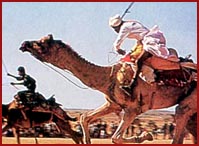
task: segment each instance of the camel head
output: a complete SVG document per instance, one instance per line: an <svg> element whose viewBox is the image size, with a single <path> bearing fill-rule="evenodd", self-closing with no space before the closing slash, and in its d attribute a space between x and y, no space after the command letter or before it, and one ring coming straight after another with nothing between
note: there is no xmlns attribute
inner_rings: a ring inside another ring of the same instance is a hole
<svg viewBox="0 0 199 146"><path fill-rule="evenodd" d="M31 41L24 41L21 46L20 49L22 52L28 52L32 55L38 59L43 62L48 61L49 57L52 61L52 59L56 59L56 54L59 50L61 48L66 48L64 49L71 48L65 44L60 40L54 40L52 35L50 33L49 35L41 38L42 39Z"/></svg>

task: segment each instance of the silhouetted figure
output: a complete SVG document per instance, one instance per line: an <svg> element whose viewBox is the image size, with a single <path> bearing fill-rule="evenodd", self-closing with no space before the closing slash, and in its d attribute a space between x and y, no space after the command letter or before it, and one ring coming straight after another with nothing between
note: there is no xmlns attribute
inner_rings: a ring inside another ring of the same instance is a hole
<svg viewBox="0 0 199 146"><path fill-rule="evenodd" d="M169 139L173 139L175 126L174 125L173 123L170 123L169 128Z"/></svg>

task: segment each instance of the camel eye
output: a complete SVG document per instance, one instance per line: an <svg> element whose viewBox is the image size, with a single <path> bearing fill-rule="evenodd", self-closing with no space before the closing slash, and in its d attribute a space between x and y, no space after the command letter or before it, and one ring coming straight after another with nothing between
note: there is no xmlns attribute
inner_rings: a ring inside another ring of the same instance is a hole
<svg viewBox="0 0 199 146"><path fill-rule="evenodd" d="M33 48L38 48L39 47L37 43L33 43Z"/></svg>

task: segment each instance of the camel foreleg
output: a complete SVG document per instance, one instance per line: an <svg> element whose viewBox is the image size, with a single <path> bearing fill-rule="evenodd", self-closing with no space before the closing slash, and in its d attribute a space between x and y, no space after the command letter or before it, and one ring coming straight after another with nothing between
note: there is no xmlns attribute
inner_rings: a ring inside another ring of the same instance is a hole
<svg viewBox="0 0 199 146"><path fill-rule="evenodd" d="M17 144L21 144L20 140L19 129L17 128L12 127L13 134L14 136L17 140Z"/></svg>
<svg viewBox="0 0 199 146"><path fill-rule="evenodd" d="M83 134L84 138L84 142L87 144L90 144L91 142L90 140L89 127L88 128L89 123L93 121L102 116L104 116L110 113L115 112L121 111L121 110L120 106L107 102L106 103L97 109L93 111L85 113L86 114L81 115L80 120L80 122L82 126Z"/></svg>
<svg viewBox="0 0 199 146"><path fill-rule="evenodd" d="M57 119L56 122L55 122L57 126L61 133L65 132L63 133L67 134L67 136L73 139L73 140L76 144L80 144L82 141L82 136L78 133L72 129L70 124L69 121L64 121L61 119Z"/></svg>
<svg viewBox="0 0 199 146"><path fill-rule="evenodd" d="M35 144L39 144L38 143L37 137L36 128L34 128L35 132L34 133Z"/></svg>

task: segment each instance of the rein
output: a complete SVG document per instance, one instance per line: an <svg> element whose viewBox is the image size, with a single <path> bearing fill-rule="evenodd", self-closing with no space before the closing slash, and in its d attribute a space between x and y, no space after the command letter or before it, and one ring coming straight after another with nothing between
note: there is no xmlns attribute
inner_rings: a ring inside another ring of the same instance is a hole
<svg viewBox="0 0 199 146"><path fill-rule="evenodd" d="M111 65L117 62L119 61L112 62L118 57L119 54L112 51L111 51L109 52L108 53L108 64ZM115 56L111 58L110 59L110 54L114 54Z"/></svg>
<svg viewBox="0 0 199 146"><path fill-rule="evenodd" d="M41 63L46 66L57 73L61 76L66 80L71 83L77 87L81 89L88 89L90 88L80 86L71 80L62 73L58 71L58 70L43 62ZM74 76L72 73L65 71L67 73Z"/></svg>

